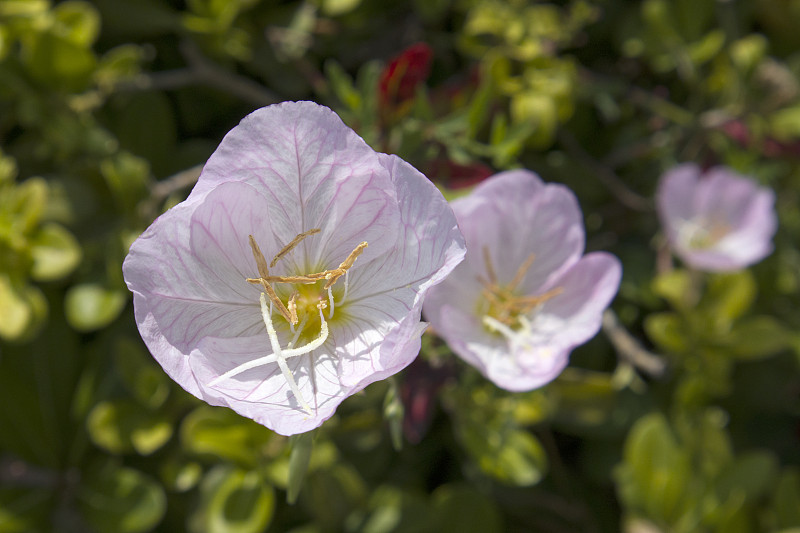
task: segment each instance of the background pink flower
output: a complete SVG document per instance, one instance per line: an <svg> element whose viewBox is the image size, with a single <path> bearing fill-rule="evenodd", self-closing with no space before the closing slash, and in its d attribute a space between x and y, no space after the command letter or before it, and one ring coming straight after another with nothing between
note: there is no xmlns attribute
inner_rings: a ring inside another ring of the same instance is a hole
<svg viewBox="0 0 800 533"><path fill-rule="evenodd" d="M570 351L595 335L600 328L602 313L617 292L621 275L621 265L614 256L601 251L583 255L585 237L580 209L572 192L562 185L544 184L533 172L518 170L498 174L481 183L469 196L456 200L452 205L467 243L467 257L442 284L432 289L424 305L425 317L456 354L475 367L498 386L513 391L529 390L543 385L555 378L567 364Z"/></svg>
<svg viewBox="0 0 800 533"><path fill-rule="evenodd" d="M697 269L709 271L728 271L740 269L758 262L771 253L773 246L771 240L777 228L777 216L774 209L774 193L767 188L758 186L755 182L725 167L715 167L705 173L695 164L682 164L665 173L661 178L656 195L657 206L662 225L673 250L684 262Z"/></svg>

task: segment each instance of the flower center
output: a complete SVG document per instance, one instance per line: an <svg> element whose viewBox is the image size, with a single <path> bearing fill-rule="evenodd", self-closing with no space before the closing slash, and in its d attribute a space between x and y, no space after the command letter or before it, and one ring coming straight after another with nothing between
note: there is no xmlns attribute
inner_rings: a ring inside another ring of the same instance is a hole
<svg viewBox="0 0 800 533"><path fill-rule="evenodd" d="M304 411L309 415L313 414L312 409L303 396L286 362L288 358L309 354L324 344L329 334L328 321L333 319L337 301L340 309L347 297L348 283L348 273L357 258L367 246L366 241L359 244L337 268L290 276L273 276L268 269L275 266L279 260L290 253L305 238L320 232L319 227L299 234L276 254L269 266L253 236L249 235L249 242L258 268L259 278L246 278L247 282L260 285L263 290L260 296L261 312L273 353L238 366L211 381L208 386L214 386L247 370L268 364L277 363L292 393ZM272 317L275 310L285 319L279 326L292 340L282 348ZM345 278L343 289L334 287L341 277Z"/></svg>
<svg viewBox="0 0 800 533"><path fill-rule="evenodd" d="M539 295L521 295L518 287L535 259L535 254L530 254L526 260L521 264L510 283L506 284L499 284L492 264L488 249L484 246L483 253L488 279L478 278L483 286L482 298L479 302L478 314L483 316L482 322L485 328L490 332L504 336L509 340L518 340L519 334L527 332L531 329L529 316L534 310L546 301L562 292L563 288L557 287Z"/></svg>
<svg viewBox="0 0 800 533"><path fill-rule="evenodd" d="M686 244L691 249L703 250L711 248L730 232L731 228L723 216L715 215L709 216L702 216L683 221L678 230L678 239Z"/></svg>

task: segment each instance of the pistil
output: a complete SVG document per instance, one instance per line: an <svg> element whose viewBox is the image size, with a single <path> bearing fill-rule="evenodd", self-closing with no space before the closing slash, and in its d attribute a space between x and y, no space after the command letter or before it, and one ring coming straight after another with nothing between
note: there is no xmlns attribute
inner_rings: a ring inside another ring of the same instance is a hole
<svg viewBox="0 0 800 533"><path fill-rule="evenodd" d="M335 301L332 289L335 283L343 276L345 277L344 300L347 296L349 271L358 257L368 245L364 242L360 243L337 268L308 274L291 276L273 276L269 269L273 267L307 237L321 232L318 227L299 234L277 253L269 265L252 235L249 236L249 241L257 266L259 278L246 278L247 282L260 285L263 289L260 298L261 312L272 351L270 355L246 362L228 371L209 382L209 386L215 386L248 370L276 362L293 395L304 410L310 417L314 413L303 395L286 361L290 358L308 354L322 346L328 338L329 332L328 324L324 318L323 309L329 306L328 320L334 317ZM306 293L303 297L295 290L284 305L273 286L274 283L307 285L321 282L325 282L322 288L327 294L327 303L321 297L314 305L312 298ZM301 347L294 348L308 322L308 308L313 304L320 320L320 332L318 336ZM282 347L272 319L273 307L287 320L293 337L286 347ZM298 298L304 313L301 321L299 315Z"/></svg>

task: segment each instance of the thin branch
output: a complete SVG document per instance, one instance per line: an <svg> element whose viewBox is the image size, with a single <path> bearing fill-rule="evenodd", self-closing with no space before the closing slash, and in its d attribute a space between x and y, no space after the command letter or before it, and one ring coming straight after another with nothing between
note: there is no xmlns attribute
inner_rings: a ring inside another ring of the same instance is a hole
<svg viewBox="0 0 800 533"><path fill-rule="evenodd" d="M152 185L150 189L150 196L141 203L140 212L143 218L150 219L155 218L159 206L167 197L176 192L194 185L197 181L205 164L200 164L182 171Z"/></svg>
<svg viewBox="0 0 800 533"><path fill-rule="evenodd" d="M188 66L180 69L142 74L131 80L117 84L113 89L121 91L162 90L173 90L194 85L203 85L217 89L260 107L281 101L280 97L257 82L221 67L205 56L201 52L191 41L183 41L180 46L180 50Z"/></svg>
<svg viewBox="0 0 800 533"><path fill-rule="evenodd" d="M632 210L639 211L652 211L652 205L650 200L628 188L620 177L610 168L594 158L587 152L583 148L572 135L564 130L561 130L558 135L558 139L570 155L576 158L578 162L591 171L597 178L616 198L622 204Z"/></svg>
<svg viewBox="0 0 800 533"><path fill-rule="evenodd" d="M638 369L654 378L660 378L665 374L667 367L666 361L660 356L645 349L638 340L629 333L619 322L618 318L612 310L608 309L603 313L602 328L620 357Z"/></svg>

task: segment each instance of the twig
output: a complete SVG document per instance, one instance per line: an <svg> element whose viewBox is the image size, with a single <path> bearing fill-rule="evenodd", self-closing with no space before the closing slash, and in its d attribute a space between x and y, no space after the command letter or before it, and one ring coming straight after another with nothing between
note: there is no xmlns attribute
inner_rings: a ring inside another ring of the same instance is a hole
<svg viewBox="0 0 800 533"><path fill-rule="evenodd" d="M57 473L49 470L27 464L24 461L6 456L0 459L0 486L7 487L54 488L59 484L59 477Z"/></svg>
<svg viewBox="0 0 800 533"><path fill-rule="evenodd" d="M204 164L200 164L182 171L152 185L150 196L141 203L140 210L141 216L147 219L154 218L160 204L170 195L180 190L194 185L197 181L203 168Z"/></svg>
<svg viewBox="0 0 800 533"><path fill-rule="evenodd" d="M620 203L632 210L639 211L648 211L652 210L651 202L645 197L629 189L614 171L597 160L584 150L573 136L562 129L558 135L558 140L570 154L576 158L582 165L591 171L597 178L617 199Z"/></svg>
<svg viewBox="0 0 800 533"><path fill-rule="evenodd" d="M661 378L666 371L667 363L662 357L643 348L638 340L634 337L620 324L618 319L612 310L608 309L603 313L602 327L607 336L621 358L628 362L638 369L655 378Z"/></svg>
<svg viewBox="0 0 800 533"><path fill-rule="evenodd" d="M131 80L117 84L114 89L118 91L165 90L173 90L194 85L205 85L227 93L260 107L281 101L280 97L253 80L225 69L221 67L203 55L191 41L183 41L180 45L180 50L188 66L185 68L139 75Z"/></svg>

